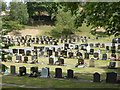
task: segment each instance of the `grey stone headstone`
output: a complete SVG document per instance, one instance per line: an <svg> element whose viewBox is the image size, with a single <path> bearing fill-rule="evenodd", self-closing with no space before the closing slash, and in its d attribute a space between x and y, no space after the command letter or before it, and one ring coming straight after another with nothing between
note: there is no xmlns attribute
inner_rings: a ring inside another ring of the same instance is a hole
<svg viewBox="0 0 120 90"><path fill-rule="evenodd" d="M89 67L95 67L94 57L93 59L92 57L89 61Z"/></svg>
<svg viewBox="0 0 120 90"><path fill-rule="evenodd" d="M107 54L103 54L102 56L102 60L107 60Z"/></svg>
<svg viewBox="0 0 120 90"><path fill-rule="evenodd" d="M42 69L41 76L39 77L48 78L49 76L49 68L45 68L47 67L43 68Z"/></svg>

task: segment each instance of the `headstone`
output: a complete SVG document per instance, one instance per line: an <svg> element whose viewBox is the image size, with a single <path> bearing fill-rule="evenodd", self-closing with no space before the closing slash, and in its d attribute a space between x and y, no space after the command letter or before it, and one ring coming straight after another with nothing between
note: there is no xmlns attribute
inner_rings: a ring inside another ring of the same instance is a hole
<svg viewBox="0 0 120 90"><path fill-rule="evenodd" d="M117 73L113 72L108 72L110 73L106 73L106 82L109 83L116 83L117 79Z"/></svg>
<svg viewBox="0 0 120 90"><path fill-rule="evenodd" d="M116 62L110 62L108 68L113 69L115 68L116 64Z"/></svg>
<svg viewBox="0 0 120 90"><path fill-rule="evenodd" d="M102 56L102 60L107 60L107 54L103 54Z"/></svg>
<svg viewBox="0 0 120 90"><path fill-rule="evenodd" d="M60 68L56 68L55 71L55 78L62 78L62 69Z"/></svg>
<svg viewBox="0 0 120 90"><path fill-rule="evenodd" d="M49 57L52 56L52 50L48 50L47 53L48 51L48 55Z"/></svg>
<svg viewBox="0 0 120 90"><path fill-rule="evenodd" d="M18 49L13 49L13 53L15 54L18 53Z"/></svg>
<svg viewBox="0 0 120 90"><path fill-rule="evenodd" d="M94 54L94 49L90 49L90 54L94 55L92 54Z"/></svg>
<svg viewBox="0 0 120 90"><path fill-rule="evenodd" d="M64 48L68 48L67 49L69 48L69 44L64 44Z"/></svg>
<svg viewBox="0 0 120 90"><path fill-rule="evenodd" d="M65 64L64 63L64 58L62 57L60 57L59 56L58 61L60 64L61 65Z"/></svg>
<svg viewBox="0 0 120 90"><path fill-rule="evenodd" d="M45 67L46 68L42 68L41 76L39 77L48 78L49 76L49 68Z"/></svg>
<svg viewBox="0 0 120 90"><path fill-rule="evenodd" d="M89 61L89 67L95 67L94 57L93 59L92 57Z"/></svg>
<svg viewBox="0 0 120 90"><path fill-rule="evenodd" d="M16 62L22 61L22 56L16 56Z"/></svg>
<svg viewBox="0 0 120 90"><path fill-rule="evenodd" d="M10 73L12 74L16 74L16 70L15 66L11 65L10 68Z"/></svg>
<svg viewBox="0 0 120 90"><path fill-rule="evenodd" d="M112 46L111 48L111 52L114 53L116 53L116 46Z"/></svg>
<svg viewBox="0 0 120 90"><path fill-rule="evenodd" d="M24 58L24 63L27 63L28 61L28 57L26 55Z"/></svg>
<svg viewBox="0 0 120 90"><path fill-rule="evenodd" d="M77 45L75 45L75 49L79 49L79 46Z"/></svg>
<svg viewBox="0 0 120 90"><path fill-rule="evenodd" d="M19 67L19 75L22 76L26 75L26 67L22 66L24 67Z"/></svg>
<svg viewBox="0 0 120 90"><path fill-rule="evenodd" d="M78 65L83 65L84 64L84 60L81 56L79 59L78 57Z"/></svg>
<svg viewBox="0 0 120 90"><path fill-rule="evenodd" d="M30 72L30 76L28 77L37 77L38 69L38 67L31 67Z"/></svg>
<svg viewBox="0 0 120 90"><path fill-rule="evenodd" d="M57 50L55 53L55 57L58 57L59 56Z"/></svg>
<svg viewBox="0 0 120 90"><path fill-rule="evenodd" d="M109 50L109 46L106 46L106 50Z"/></svg>
<svg viewBox="0 0 120 90"><path fill-rule="evenodd" d="M91 48L92 47L95 45L92 43L89 44Z"/></svg>
<svg viewBox="0 0 120 90"><path fill-rule="evenodd" d="M84 55L84 59L89 59L89 53L85 53Z"/></svg>
<svg viewBox="0 0 120 90"><path fill-rule="evenodd" d="M69 69L68 69L67 72L67 78L73 78L74 77L73 73L74 75L73 70Z"/></svg>
<svg viewBox="0 0 120 90"><path fill-rule="evenodd" d="M53 65L54 63L54 58L53 57L49 57L49 65Z"/></svg>
<svg viewBox="0 0 120 90"><path fill-rule="evenodd" d="M44 51L41 51L40 54L40 56L44 56Z"/></svg>
<svg viewBox="0 0 120 90"><path fill-rule="evenodd" d="M93 74L93 82L100 82L100 74L96 72L96 73Z"/></svg>
<svg viewBox="0 0 120 90"><path fill-rule="evenodd" d="M19 54L25 55L25 53L24 49L19 49Z"/></svg>
<svg viewBox="0 0 120 90"><path fill-rule="evenodd" d="M31 56L31 51L29 50L26 51L26 56Z"/></svg>
<svg viewBox="0 0 120 90"><path fill-rule="evenodd" d="M94 58L98 60L99 58L99 53L94 53Z"/></svg>
<svg viewBox="0 0 120 90"><path fill-rule="evenodd" d="M73 58L73 52L69 52L68 54L69 58Z"/></svg>

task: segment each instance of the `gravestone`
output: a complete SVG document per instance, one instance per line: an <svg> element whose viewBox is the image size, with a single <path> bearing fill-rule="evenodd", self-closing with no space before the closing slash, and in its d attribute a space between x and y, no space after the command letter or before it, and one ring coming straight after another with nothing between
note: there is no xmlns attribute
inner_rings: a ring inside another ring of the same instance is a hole
<svg viewBox="0 0 120 90"><path fill-rule="evenodd" d="M89 44L91 48L92 47L95 45L92 43Z"/></svg>
<svg viewBox="0 0 120 90"><path fill-rule="evenodd" d="M67 49L69 48L69 44L64 44L64 48L68 48Z"/></svg>
<svg viewBox="0 0 120 90"><path fill-rule="evenodd" d="M62 65L64 64L64 58L63 57L59 57L58 60L59 64Z"/></svg>
<svg viewBox="0 0 120 90"><path fill-rule="evenodd" d="M61 53L62 57L67 58L67 50L62 50Z"/></svg>
<svg viewBox="0 0 120 90"><path fill-rule="evenodd" d="M12 56L10 55L7 56L8 61L12 61Z"/></svg>
<svg viewBox="0 0 120 90"><path fill-rule="evenodd" d="M117 62L117 67L120 68L120 61Z"/></svg>
<svg viewBox="0 0 120 90"><path fill-rule="evenodd" d="M84 55L84 59L89 59L89 53L85 53Z"/></svg>
<svg viewBox="0 0 120 90"><path fill-rule="evenodd" d="M112 53L111 56L112 57L116 58L116 54L114 53Z"/></svg>
<svg viewBox="0 0 120 90"><path fill-rule="evenodd" d="M81 52L77 52L76 55L77 56L82 56L82 53Z"/></svg>
<svg viewBox="0 0 120 90"><path fill-rule="evenodd" d="M55 78L62 78L62 69L60 68L56 68L55 71Z"/></svg>
<svg viewBox="0 0 120 90"><path fill-rule="evenodd" d="M42 68L41 76L39 77L48 78L49 76L49 68L45 67L46 68Z"/></svg>
<svg viewBox="0 0 120 90"><path fill-rule="evenodd" d="M69 52L68 54L69 58L73 58L73 52Z"/></svg>
<svg viewBox="0 0 120 90"><path fill-rule="evenodd" d="M16 74L16 70L15 66L11 65L10 68L10 73L12 74Z"/></svg>
<svg viewBox="0 0 120 90"><path fill-rule="evenodd" d="M19 49L19 54L25 55L25 53L24 49Z"/></svg>
<svg viewBox="0 0 120 90"><path fill-rule="evenodd" d="M28 61L28 57L26 55L24 58L24 63L27 63Z"/></svg>
<svg viewBox="0 0 120 90"><path fill-rule="evenodd" d="M109 83L116 83L117 79L117 73L113 72L108 72L110 73L106 73L106 82Z"/></svg>
<svg viewBox="0 0 120 90"><path fill-rule="evenodd" d="M100 82L100 74L96 72L96 73L93 74L93 82Z"/></svg>
<svg viewBox="0 0 120 90"><path fill-rule="evenodd" d="M31 56L31 51L29 50L26 51L26 56Z"/></svg>
<svg viewBox="0 0 120 90"><path fill-rule="evenodd" d="M95 67L94 57L93 59L92 57L89 61L89 67Z"/></svg>
<svg viewBox="0 0 120 90"><path fill-rule="evenodd" d="M49 57L49 65L53 65L54 63L54 58L53 57Z"/></svg>
<svg viewBox="0 0 120 90"><path fill-rule="evenodd" d="M77 45L75 45L75 49L79 49L79 46Z"/></svg>
<svg viewBox="0 0 120 90"><path fill-rule="evenodd" d="M18 53L18 49L12 49L14 54Z"/></svg>
<svg viewBox="0 0 120 90"><path fill-rule="evenodd" d="M17 62L21 61L22 63L22 56L16 56L16 62Z"/></svg>
<svg viewBox="0 0 120 90"><path fill-rule="evenodd" d="M69 69L67 71L67 78L73 78L74 76L73 70Z"/></svg>
<svg viewBox="0 0 120 90"><path fill-rule="evenodd" d="M106 50L110 50L108 45L107 47L106 45Z"/></svg>
<svg viewBox="0 0 120 90"><path fill-rule="evenodd" d="M116 46L112 46L111 48L111 52L114 53L116 53Z"/></svg>
<svg viewBox="0 0 120 90"><path fill-rule="evenodd" d="M52 56L52 50L48 50L47 53L49 57Z"/></svg>
<svg viewBox="0 0 120 90"><path fill-rule="evenodd" d="M37 77L38 69L38 67L31 67L30 72L30 76L28 77Z"/></svg>
<svg viewBox="0 0 120 90"><path fill-rule="evenodd" d="M44 51L41 51L40 54L40 56L44 56Z"/></svg>
<svg viewBox="0 0 120 90"><path fill-rule="evenodd" d="M102 42L101 48L105 48L105 44L103 43Z"/></svg>
<svg viewBox="0 0 120 90"><path fill-rule="evenodd" d="M113 69L115 68L116 64L116 62L110 62L108 68Z"/></svg>
<svg viewBox="0 0 120 90"><path fill-rule="evenodd" d="M56 50L55 55L55 57L58 57L58 52Z"/></svg>
<svg viewBox="0 0 120 90"><path fill-rule="evenodd" d="M84 60L81 56L79 59L78 57L78 65L83 65L84 64Z"/></svg>
<svg viewBox="0 0 120 90"><path fill-rule="evenodd" d="M97 59L98 61L99 57L99 53L94 53L94 55L93 55L95 59Z"/></svg>
<svg viewBox="0 0 120 90"><path fill-rule="evenodd" d="M94 49L90 49L90 54L94 55L92 54L94 54Z"/></svg>
<svg viewBox="0 0 120 90"><path fill-rule="evenodd" d="M24 67L19 67L19 75L21 76L25 76L26 74L26 67L22 66Z"/></svg>
<svg viewBox="0 0 120 90"><path fill-rule="evenodd" d="M103 54L102 56L102 60L107 60L107 54Z"/></svg>

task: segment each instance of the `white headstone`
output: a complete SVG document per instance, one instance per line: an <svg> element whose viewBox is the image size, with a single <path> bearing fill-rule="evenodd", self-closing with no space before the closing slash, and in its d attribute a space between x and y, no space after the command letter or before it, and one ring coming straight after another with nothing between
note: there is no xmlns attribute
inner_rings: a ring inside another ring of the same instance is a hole
<svg viewBox="0 0 120 90"><path fill-rule="evenodd" d="M46 68L42 68L41 76L39 76L45 78L49 77L49 69L45 67Z"/></svg>
<svg viewBox="0 0 120 90"><path fill-rule="evenodd" d="M91 51L89 50L91 49L89 45L87 47L87 51Z"/></svg>
<svg viewBox="0 0 120 90"><path fill-rule="evenodd" d="M89 61L89 67L95 67L94 57L93 59L92 57Z"/></svg>

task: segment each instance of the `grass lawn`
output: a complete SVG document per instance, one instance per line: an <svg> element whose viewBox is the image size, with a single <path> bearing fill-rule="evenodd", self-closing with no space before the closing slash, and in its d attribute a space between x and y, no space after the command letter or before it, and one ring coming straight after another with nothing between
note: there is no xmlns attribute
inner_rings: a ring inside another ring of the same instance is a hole
<svg viewBox="0 0 120 90"><path fill-rule="evenodd" d="M3 76L3 83L16 84L20 85L29 86L44 88L120 88L119 84L115 84L101 83L86 82L78 82L66 80L54 79L46 78L48 79L44 78L35 78L25 77L11 76Z"/></svg>

